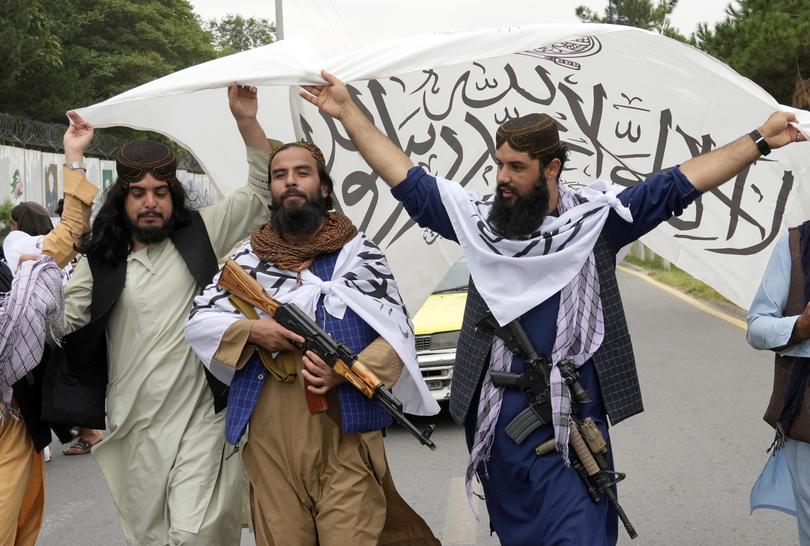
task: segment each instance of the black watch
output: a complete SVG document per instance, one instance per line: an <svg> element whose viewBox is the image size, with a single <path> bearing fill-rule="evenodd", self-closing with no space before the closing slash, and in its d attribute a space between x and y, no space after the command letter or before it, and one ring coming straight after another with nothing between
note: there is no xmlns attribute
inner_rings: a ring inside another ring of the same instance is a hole
<svg viewBox="0 0 810 546"><path fill-rule="evenodd" d="M771 148L765 139L757 129L755 129L748 134L754 141L759 151L762 156L766 156L771 153Z"/></svg>

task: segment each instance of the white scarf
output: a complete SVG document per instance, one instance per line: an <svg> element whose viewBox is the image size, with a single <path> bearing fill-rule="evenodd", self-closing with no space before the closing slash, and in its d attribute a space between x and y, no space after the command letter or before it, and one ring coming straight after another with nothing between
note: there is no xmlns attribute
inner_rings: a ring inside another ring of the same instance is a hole
<svg viewBox="0 0 810 546"><path fill-rule="evenodd" d="M413 327L406 311L392 274L382 251L361 232L356 237L344 246L338 255L331 280L324 281L308 270L300 272L300 286L297 281L298 274L260 261L246 242L234 256L235 261L246 270L251 271L270 296L282 303L294 303L313 319L320 296L324 295L324 311L341 320L348 306L392 346L404 364L400 377L393 387L393 394L402 401L405 412L417 415L433 415L440 410L423 379L417 363ZM216 362L213 357L218 348L222 335L229 324L241 318L216 284L219 274L200 296L195 299L195 307L186 325L186 335L201 360L223 381L230 383L233 371ZM212 317L203 317L211 307L226 313L220 313L222 321L214 333L201 327Z"/></svg>
<svg viewBox="0 0 810 546"><path fill-rule="evenodd" d="M557 450L568 465L568 439L571 408L570 390L562 380L558 365L564 358L571 358L577 367L585 363L598 349L604 339L604 325L593 248L612 208L626 221L632 222L631 213L618 199L613 187L605 181L598 180L582 190L583 203L568 189L559 184L558 217L547 217L537 232L523 240L507 239L497 234L487 222L494 200L494 194L482 199L453 182L438 178L437 182L443 202L465 256L477 289L498 322L504 325L521 316L558 292L560 297L556 328L557 334L551 357L550 389L553 421ZM471 471L476 471L479 463L487 461L500 406L501 388L494 399L491 393L482 388L481 399L490 409L488 417L479 415L479 424L473 448L478 457L471 459ZM483 448L476 449L480 441Z"/></svg>

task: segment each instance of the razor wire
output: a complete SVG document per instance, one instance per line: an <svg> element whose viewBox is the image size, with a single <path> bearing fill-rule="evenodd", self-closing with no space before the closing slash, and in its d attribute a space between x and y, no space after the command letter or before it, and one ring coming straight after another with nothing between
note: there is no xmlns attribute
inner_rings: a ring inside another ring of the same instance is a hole
<svg viewBox="0 0 810 546"><path fill-rule="evenodd" d="M0 143L48 152L59 153L63 152L63 137L65 130L65 126L61 124L43 122L26 118L0 113ZM123 138L96 130L91 144L86 151L86 155L103 159L115 160L116 151L129 141ZM192 155L187 150L174 146L179 168L194 173L201 173L205 172Z"/></svg>

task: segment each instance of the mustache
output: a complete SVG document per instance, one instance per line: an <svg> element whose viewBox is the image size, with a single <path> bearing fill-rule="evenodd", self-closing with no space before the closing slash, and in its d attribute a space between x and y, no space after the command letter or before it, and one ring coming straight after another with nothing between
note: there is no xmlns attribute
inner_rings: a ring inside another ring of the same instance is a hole
<svg viewBox="0 0 810 546"><path fill-rule="evenodd" d="M162 219L164 219L164 215L160 212L154 211L156 212L146 212L140 213L137 215L137 219L139 219L147 217L156 217Z"/></svg>
<svg viewBox="0 0 810 546"><path fill-rule="evenodd" d="M304 199L308 199L308 196L302 191L296 188L292 187L281 194L280 199L282 201L288 197L293 196L304 198Z"/></svg>

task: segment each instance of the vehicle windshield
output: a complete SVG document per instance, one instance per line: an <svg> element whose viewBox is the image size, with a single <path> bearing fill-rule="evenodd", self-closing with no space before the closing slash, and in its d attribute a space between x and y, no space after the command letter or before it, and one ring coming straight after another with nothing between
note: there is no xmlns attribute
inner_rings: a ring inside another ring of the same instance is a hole
<svg viewBox="0 0 810 546"><path fill-rule="evenodd" d="M442 293L467 291L469 280L469 270L465 260L463 258L451 266L444 279L438 285L433 293Z"/></svg>

